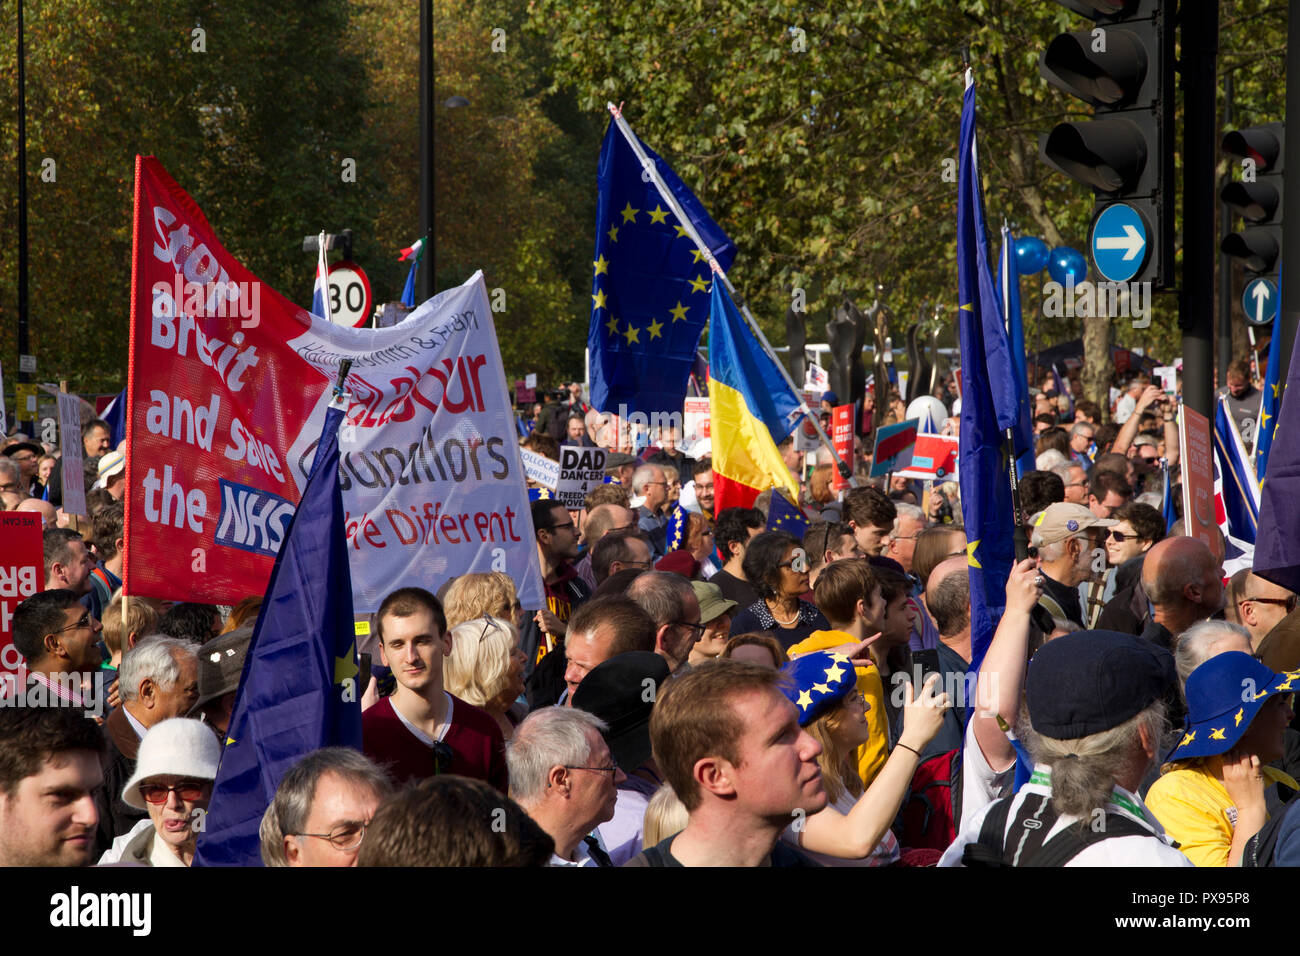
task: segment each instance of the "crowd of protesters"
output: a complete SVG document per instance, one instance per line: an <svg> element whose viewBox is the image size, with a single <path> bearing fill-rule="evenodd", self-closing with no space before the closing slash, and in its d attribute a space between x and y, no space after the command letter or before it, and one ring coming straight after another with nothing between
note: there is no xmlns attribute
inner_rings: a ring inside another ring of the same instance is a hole
<svg viewBox="0 0 1300 956"><path fill-rule="evenodd" d="M1300 865L1300 734L1293 726L1292 681L1300 677L1300 643L1290 639L1297 596L1255 575L1223 539L1207 547L1165 514L1166 476L1179 503L1177 399L1139 375L1117 392L1108 415L1052 375L1034 383L1036 468L1020 476L1019 495L1032 555L1011 569L1003 612L978 671L972 670L970 561L957 482L868 481L869 438L855 455L856 486L832 493L829 464L782 444L806 523L772 527L772 490L748 506L717 511L707 439L683 449L677 428L627 439L571 385L532 410L520 444L554 459L561 443L607 447L607 477L575 512L538 489L530 510L546 605L522 607L514 580L499 571L397 583L374 614L363 670L363 751L332 747L307 754L284 776L260 826L265 866L749 866ZM0 499L5 510L37 511L44 525L44 590L17 606L11 628L25 666L0 691L0 865L191 865L210 803L261 596L225 608L122 596L124 457L103 421L84 427L88 518L66 515L54 451L19 434L0 447ZM1235 415L1259 414L1249 370L1235 364L1227 380ZM955 396L940 382L947 433L960 430ZM904 417L902 402L891 394L888 420Z"/></svg>

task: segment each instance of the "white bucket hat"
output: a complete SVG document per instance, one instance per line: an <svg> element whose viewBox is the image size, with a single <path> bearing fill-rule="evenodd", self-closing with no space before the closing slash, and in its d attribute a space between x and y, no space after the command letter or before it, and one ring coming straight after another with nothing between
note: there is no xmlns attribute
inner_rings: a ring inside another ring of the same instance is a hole
<svg viewBox="0 0 1300 956"><path fill-rule="evenodd" d="M148 730L140 745L135 772L125 786L122 796L123 802L137 809L147 809L138 788L141 783L154 776L173 776L204 780L215 780L221 755L220 743L211 728L201 721L185 718L172 718L161 722Z"/></svg>

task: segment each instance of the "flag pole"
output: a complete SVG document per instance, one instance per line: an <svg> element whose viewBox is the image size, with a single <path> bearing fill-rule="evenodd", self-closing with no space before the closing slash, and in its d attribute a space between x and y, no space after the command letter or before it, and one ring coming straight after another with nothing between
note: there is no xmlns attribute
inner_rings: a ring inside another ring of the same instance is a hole
<svg viewBox="0 0 1300 956"><path fill-rule="evenodd" d="M1025 517L1018 487L1019 480L1013 428L1006 428L1004 435L1004 447L1008 460L1008 471L1014 521L1013 539L1017 563L1028 558L1028 539L1025 529ZM1009 288L1011 263L1007 240L1009 230L1004 217L1002 228L1003 252L1000 264L1000 277L1002 281L1002 303L1004 327L1010 335L1010 301Z"/></svg>
<svg viewBox="0 0 1300 956"><path fill-rule="evenodd" d="M734 298L737 294L736 289L720 266L671 191L664 184L653 161L646 156L639 141L623 117L619 107L607 101L607 107L616 125L641 164L643 178L648 174L662 198L668 205L696 246L704 255L712 271ZM848 481L850 487L858 487L850 465L839 456L831 439L804 400L801 389L796 387L783 363L778 360L770 344L742 297L738 308L767 355L772 361L799 402L799 409L811 421L822 443L829 452L841 476Z"/></svg>

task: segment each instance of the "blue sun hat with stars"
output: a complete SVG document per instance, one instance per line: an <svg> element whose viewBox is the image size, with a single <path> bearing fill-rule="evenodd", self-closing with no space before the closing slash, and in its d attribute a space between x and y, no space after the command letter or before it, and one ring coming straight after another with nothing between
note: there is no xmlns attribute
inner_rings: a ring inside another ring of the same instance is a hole
<svg viewBox="0 0 1300 956"><path fill-rule="evenodd" d="M804 728L841 704L849 693L856 689L856 677L854 668L846 656L820 651L803 655L784 666L781 672L786 679L782 683L782 691L799 709L799 725Z"/></svg>
<svg viewBox="0 0 1300 956"><path fill-rule="evenodd" d="M1259 711L1269 699L1279 694L1289 694L1300 688L1300 671L1278 674L1250 655L1239 651L1216 654L1196 668L1187 679L1185 690L1188 712L1183 737L1166 760L1173 761L1223 754L1237 745Z"/></svg>

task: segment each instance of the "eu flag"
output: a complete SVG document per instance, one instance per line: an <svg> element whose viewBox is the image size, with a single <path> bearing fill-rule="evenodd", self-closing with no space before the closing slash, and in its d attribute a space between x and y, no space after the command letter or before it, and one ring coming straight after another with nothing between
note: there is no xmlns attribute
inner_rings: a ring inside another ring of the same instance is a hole
<svg viewBox="0 0 1300 956"><path fill-rule="evenodd" d="M781 491L774 490L770 500L766 530L777 530L787 532L802 541L809 527L809 521L804 511L791 503Z"/></svg>
<svg viewBox="0 0 1300 956"><path fill-rule="evenodd" d="M1278 415L1278 424L1268 462L1268 476L1262 487L1253 569L1256 574L1291 591L1300 592L1300 510L1295 507L1300 496L1300 407L1296 403L1300 388L1292 389L1292 385L1300 381L1300 361L1292 359ZM1271 354L1269 374L1273 376L1276 365ZM1279 427L1284 422L1291 422L1288 428ZM1288 395L1292 398L1291 405L1286 404Z"/></svg>
<svg viewBox="0 0 1300 956"><path fill-rule="evenodd" d="M321 747L337 745L361 748L360 694L344 514L339 479L338 427L345 410L330 406L307 484L276 560L243 669L237 699L205 826L198 839L195 865L260 866L258 826L284 774L302 757Z"/></svg>
<svg viewBox="0 0 1300 956"><path fill-rule="evenodd" d="M1255 470L1262 487L1277 426L1281 402L1282 384L1279 375L1281 353L1280 316L1280 301L1274 318L1269 346L1260 412L1255 433Z"/></svg>
<svg viewBox="0 0 1300 956"><path fill-rule="evenodd" d="M1017 427L1016 376L989 261L983 204L976 152L974 83L968 70L961 115L957 220L958 327L963 383L959 452L961 506L967 535L971 609L972 671L978 668L1005 605L1005 586L1014 558L1014 523L1007 458L1003 450L1004 429Z"/></svg>
<svg viewBox="0 0 1300 956"><path fill-rule="evenodd" d="M643 166L613 119L604 138L599 162L597 224L588 346L590 354L590 402L597 410L619 414L681 413L698 344L710 314L711 271L704 251L697 248L658 191L652 175ZM655 152L639 144L723 271L729 270L736 248L682 181Z"/></svg>

